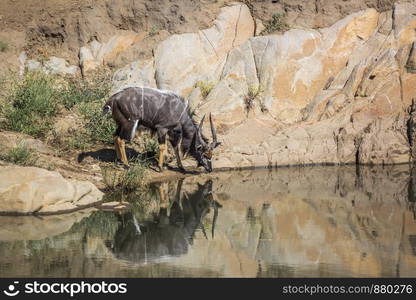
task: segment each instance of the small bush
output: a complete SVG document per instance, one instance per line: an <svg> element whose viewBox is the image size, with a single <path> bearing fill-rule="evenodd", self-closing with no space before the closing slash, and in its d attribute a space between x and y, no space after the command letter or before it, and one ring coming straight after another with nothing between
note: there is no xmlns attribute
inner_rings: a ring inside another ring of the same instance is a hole
<svg viewBox="0 0 416 300"><path fill-rule="evenodd" d="M261 85L251 85L248 87L248 91L246 96L245 94L244 100L245 106L247 113L254 107L256 101L263 91L263 89Z"/></svg>
<svg viewBox="0 0 416 300"><path fill-rule="evenodd" d="M126 170L122 170L122 171L107 167L108 168L103 168L102 172L104 183L106 187L109 192L132 192L137 191L144 187L144 183L145 171L147 167L147 162L138 161L134 162L131 167Z"/></svg>
<svg viewBox="0 0 416 300"><path fill-rule="evenodd" d="M48 143L53 145L57 149L59 154L61 154L75 150L79 150L86 151L92 146L92 143L89 136L85 130L80 129L75 131L72 135L62 135L54 130L51 132L51 136L49 136Z"/></svg>
<svg viewBox="0 0 416 300"><path fill-rule="evenodd" d="M281 32L285 31L289 29L289 25L287 24L285 20L286 14L284 13L276 13L272 15L272 19L266 22L265 27L265 28L261 33L261 35L264 35L269 34L275 32Z"/></svg>
<svg viewBox="0 0 416 300"><path fill-rule="evenodd" d="M8 43L4 42L5 41L0 41L0 52L5 52L8 48L9 47Z"/></svg>
<svg viewBox="0 0 416 300"><path fill-rule="evenodd" d="M199 88L201 92L203 99L206 99L209 94L215 86L215 83L208 81L197 81L195 85L195 88Z"/></svg>
<svg viewBox="0 0 416 300"><path fill-rule="evenodd" d="M106 74L100 74L90 79L74 77L68 77L66 81L66 86L62 89L60 93L61 95L60 99L65 108L70 109L77 104L84 103L93 102L107 97L109 93L111 88L111 84L110 77Z"/></svg>
<svg viewBox="0 0 416 300"><path fill-rule="evenodd" d="M154 26L153 24L148 34L151 37L159 34L159 30L158 26L154 24Z"/></svg>
<svg viewBox="0 0 416 300"><path fill-rule="evenodd" d="M80 104L79 111L84 120L85 124L85 128L88 135L88 139L92 142L100 142L108 144L112 144L114 137L113 135L115 131L116 127L115 123L109 115L103 115L102 112L103 101L97 99L97 101L86 103Z"/></svg>
<svg viewBox="0 0 416 300"><path fill-rule="evenodd" d="M159 154L159 144L156 139L155 139L148 135L142 135L144 143L143 152L147 157L154 157L158 152Z"/></svg>
<svg viewBox="0 0 416 300"><path fill-rule="evenodd" d="M5 75L0 75L0 119L4 117L5 109L7 107L8 99L8 91L9 89L7 85L7 81L8 81ZM0 127L1 128L2 128L1 124Z"/></svg>
<svg viewBox="0 0 416 300"><path fill-rule="evenodd" d="M113 134L115 131L115 124L110 115L102 115L102 108L111 88L111 77L107 74L99 74L91 79L71 78L67 78L67 83L61 92L61 100L64 106L68 109L76 108L76 112L80 115L83 120L84 126L84 130L77 131L77 135L68 140L70 148L74 147L79 149L87 147L92 143L99 142L109 144L113 144Z"/></svg>
<svg viewBox="0 0 416 300"><path fill-rule="evenodd" d="M36 154L34 154L32 150L27 147L22 143L19 143L17 146L11 149L5 153L0 154L0 158L3 160L16 164L26 166L33 165L36 163L37 159L38 158Z"/></svg>
<svg viewBox="0 0 416 300"><path fill-rule="evenodd" d="M56 115L58 106L56 101L57 95L56 86L56 82L53 77L40 73L28 73L23 80L15 83L9 96L8 95L10 105L5 110L4 114L10 130L21 132L37 137L43 137L51 127L52 123L52 118Z"/></svg>

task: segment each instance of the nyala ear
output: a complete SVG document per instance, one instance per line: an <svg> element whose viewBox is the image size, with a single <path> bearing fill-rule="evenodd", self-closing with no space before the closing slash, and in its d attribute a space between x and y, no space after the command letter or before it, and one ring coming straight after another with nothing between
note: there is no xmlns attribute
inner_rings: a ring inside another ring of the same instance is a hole
<svg viewBox="0 0 416 300"><path fill-rule="evenodd" d="M109 105L105 105L102 112L102 115L106 115L107 113L111 112L111 106Z"/></svg>

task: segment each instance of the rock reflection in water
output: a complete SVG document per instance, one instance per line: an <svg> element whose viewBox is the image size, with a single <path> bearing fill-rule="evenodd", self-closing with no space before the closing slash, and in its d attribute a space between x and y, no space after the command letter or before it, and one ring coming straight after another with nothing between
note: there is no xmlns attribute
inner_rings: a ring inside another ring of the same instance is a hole
<svg viewBox="0 0 416 300"><path fill-rule="evenodd" d="M189 177L182 181L154 185L144 198L130 200L138 206L125 214L97 211L82 217L76 216L66 219L43 219L22 221L13 217L0 217L0 276L125 277L199 277L214 276L237 277L380 276L416 276L416 173L407 165L387 167L319 167L215 173L201 177ZM60 230L39 231L38 228L53 228L53 224L60 225Z"/></svg>

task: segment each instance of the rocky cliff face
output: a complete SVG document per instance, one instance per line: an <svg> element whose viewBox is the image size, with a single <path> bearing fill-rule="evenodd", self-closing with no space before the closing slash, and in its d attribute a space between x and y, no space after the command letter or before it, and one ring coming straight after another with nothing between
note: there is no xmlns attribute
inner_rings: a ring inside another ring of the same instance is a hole
<svg viewBox="0 0 416 300"><path fill-rule="evenodd" d="M416 79L416 53L415 49L416 5L411 1L379 1L337 1L329 3L325 1L253 1L235 2L221 1L195 5L192 9L179 4L167 13L164 1L150 5L140 1L125 3L106 1L96 7L85 7L79 3L69 10L68 20L61 24L62 34L51 33L45 37L48 42L54 37L62 36L62 46L49 48L63 51L68 62L79 65L79 73L86 75L103 66L118 67L113 78L113 92L127 85L147 86L172 90L182 95L196 111L199 118L212 111L223 144L217 151L215 167L220 168L325 163L379 163L383 164L408 162L414 159L414 107L412 103ZM30 61L30 50L27 56L20 56L21 67L47 69L53 73L76 73L74 68L55 57L44 62ZM285 20L291 29L281 34L258 36L259 31L275 12L286 12ZM163 24L164 30L154 31L153 24ZM72 27L74 19L78 21L75 33ZM79 53L79 60L70 54ZM156 17L165 16L163 22ZM56 22L55 17L46 23Z"/></svg>
<svg viewBox="0 0 416 300"><path fill-rule="evenodd" d="M223 143L216 156L215 167L243 167L325 163L376 163L385 164L410 162L413 158L413 114L412 101L415 91L415 51L416 5L412 3L395 4L391 11L379 12L371 8L351 14L329 27L321 29L292 29L281 35L253 36L255 24L247 6L241 3L230 3L222 9L213 27L191 34L173 35L158 45L154 57L149 60L136 62L117 72L114 81L116 89L129 84L148 84L159 88L173 90L186 97L199 116L212 111ZM201 89L201 83L209 87L208 91Z"/></svg>

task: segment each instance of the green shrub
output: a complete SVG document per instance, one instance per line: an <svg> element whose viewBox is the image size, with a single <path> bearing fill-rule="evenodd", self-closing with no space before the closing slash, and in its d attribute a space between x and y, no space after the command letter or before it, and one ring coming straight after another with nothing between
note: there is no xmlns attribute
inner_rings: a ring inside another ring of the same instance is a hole
<svg viewBox="0 0 416 300"><path fill-rule="evenodd" d="M60 91L60 99L65 108L70 109L77 104L84 103L92 102L106 98L110 92L111 86L110 76L106 74L101 74L89 79L74 77L68 77L66 80L66 84L64 88Z"/></svg>
<svg viewBox="0 0 416 300"><path fill-rule="evenodd" d="M203 99L206 99L209 94L215 86L215 83L214 83L210 81L205 81L199 80L201 81L197 81L195 85L195 88L199 88L201 92Z"/></svg>
<svg viewBox="0 0 416 300"><path fill-rule="evenodd" d="M90 149L92 145L92 143L89 136L85 130L79 129L81 130L74 131L74 133L66 136L60 134L53 130L48 140L48 143L53 144L54 148L57 149L58 153L61 154L72 151L76 149L79 150L86 151Z"/></svg>
<svg viewBox="0 0 416 300"><path fill-rule="evenodd" d="M285 31L289 29L289 25L287 24L285 19L286 15L286 13L275 13L270 20L266 22L265 27L265 28L261 33L261 35L264 35L269 34L275 32L281 32Z"/></svg>
<svg viewBox="0 0 416 300"><path fill-rule="evenodd" d="M1 159L15 164L26 166L33 165L36 163L38 156L32 152L34 151L26 147L23 143L19 143L17 146L11 149L5 153L1 153L0 156Z"/></svg>
<svg viewBox="0 0 416 300"><path fill-rule="evenodd" d="M5 52L8 48L9 46L7 42L1 41L0 42L0 52Z"/></svg>
<svg viewBox="0 0 416 300"><path fill-rule="evenodd" d="M5 110L4 114L10 130L21 132L37 137L43 137L51 127L52 123L52 118L56 115L58 107L56 99L57 98L56 81L53 77L40 73L29 73L20 81L15 83L9 96L8 95L10 105Z"/></svg>
<svg viewBox="0 0 416 300"><path fill-rule="evenodd" d="M126 170L118 170L113 168L107 167L102 169L103 180L108 192L132 192L137 191L145 186L144 182L145 172L148 165L147 163L143 161L138 160L135 162L133 162L131 166Z"/></svg>
<svg viewBox="0 0 416 300"><path fill-rule="evenodd" d="M261 85L251 85L248 87L248 91L247 93L244 97L244 102L247 113L254 107L255 103L255 102L263 92L263 89ZM260 102L260 106L262 107L262 105Z"/></svg>
<svg viewBox="0 0 416 300"><path fill-rule="evenodd" d="M144 142L143 153L148 157L154 157L158 152L159 154L159 144L156 139L155 139L148 135L142 135L143 140Z"/></svg>
<svg viewBox="0 0 416 300"><path fill-rule="evenodd" d="M102 108L109 94L111 87L111 77L107 74L99 74L96 76L88 79L74 78L67 78L65 87L60 92L62 104L68 109L76 108L76 112L80 115L84 123L84 131L77 131L77 135L70 138L70 146L78 149L83 148L92 143L100 142L108 144L113 144L113 134L115 130L115 124L110 115L102 115Z"/></svg>
<svg viewBox="0 0 416 300"><path fill-rule="evenodd" d="M112 144L114 138L113 134L114 134L116 127L115 123L112 119L110 115L102 115L103 100L98 100L93 102L83 103L79 106L79 111L85 123L85 127L88 137L91 142L100 142L108 144Z"/></svg>
<svg viewBox="0 0 416 300"><path fill-rule="evenodd" d="M151 37L159 34L159 29L157 25L155 24L154 24L149 31L148 35Z"/></svg>
<svg viewBox="0 0 416 300"><path fill-rule="evenodd" d="M3 118L5 111L6 106L7 108L8 98L8 92L7 79L5 75L0 75L0 119ZM0 126L1 129L4 126Z"/></svg>
<svg viewBox="0 0 416 300"><path fill-rule="evenodd" d="M99 237L105 240L113 238L116 232L119 225L119 219L117 215L110 211L103 211L99 210L94 212L88 217L83 218L80 222L75 223L67 233L87 232L89 236ZM107 195L104 195L105 198Z"/></svg>

